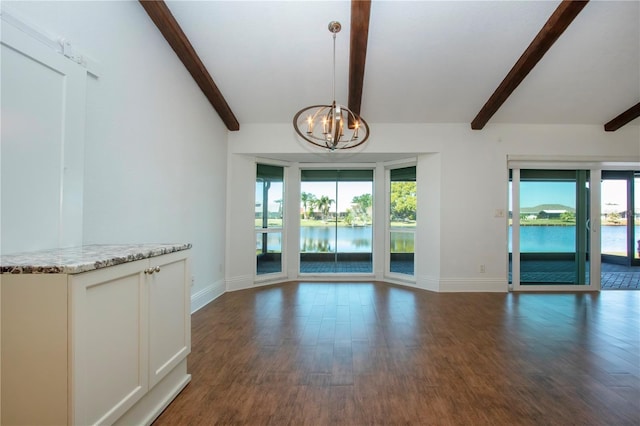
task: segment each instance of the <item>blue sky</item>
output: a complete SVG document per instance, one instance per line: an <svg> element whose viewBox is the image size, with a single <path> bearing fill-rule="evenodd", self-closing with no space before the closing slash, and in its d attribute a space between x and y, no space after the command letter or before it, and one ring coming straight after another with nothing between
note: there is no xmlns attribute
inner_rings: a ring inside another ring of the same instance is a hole
<svg viewBox="0 0 640 426"><path fill-rule="evenodd" d="M372 193L372 182L338 182L338 194L336 195L336 182L301 182L301 192L313 193L318 198L324 195L328 195L330 199L337 200L338 206L338 212L344 212L351 204L354 197ZM331 209L335 208L335 204L333 204Z"/></svg>
<svg viewBox="0 0 640 426"><path fill-rule="evenodd" d="M575 208L575 183L569 182L521 182L521 207L533 207L543 204L560 204ZM343 212L350 207L353 197L372 192L372 182L339 182L339 195L336 197L336 187L335 182L301 182L301 192L313 193L318 198L325 194L338 202L338 211ZM626 203L626 182L622 180L603 180L602 185L602 206L605 211L605 206L618 205L623 207ZM281 198L282 190L282 183L273 183L269 195L272 204L269 209L277 209L277 204L272 202ZM640 179L636 179L636 200L640 199ZM511 194L511 182L508 189ZM640 204L639 200L636 205Z"/></svg>
<svg viewBox="0 0 640 426"><path fill-rule="evenodd" d="M543 204L560 204L575 208L575 183L569 182L521 182L521 207L533 207ZM603 180L601 190L601 202L602 206L609 205L618 205L624 207L626 204L626 181L620 180ZM636 185L636 199L640 199L640 185ZM511 194L511 182L509 189Z"/></svg>
<svg viewBox="0 0 640 426"><path fill-rule="evenodd" d="M336 195L336 182L301 182L301 192L306 192L314 194L318 198L324 195L328 195L330 199L337 200L339 212L343 212L350 207L354 197L369 193L372 194L372 182L339 182L338 187L338 194ZM282 198L282 183L277 182L273 182L269 191L269 211L277 211L278 205L275 201ZM262 200L260 185L256 185L256 204L260 204ZM334 211L336 204L332 204L332 211ZM256 207L257 211L260 208Z"/></svg>
<svg viewBox="0 0 640 426"><path fill-rule="evenodd" d="M521 207L533 207L544 204L559 204L575 208L575 202L576 184L572 182L521 182L520 189L520 203Z"/></svg>

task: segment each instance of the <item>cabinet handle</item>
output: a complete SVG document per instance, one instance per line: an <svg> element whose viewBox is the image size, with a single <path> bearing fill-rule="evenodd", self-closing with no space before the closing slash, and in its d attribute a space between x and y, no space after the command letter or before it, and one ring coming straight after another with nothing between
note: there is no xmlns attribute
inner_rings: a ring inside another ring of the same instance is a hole
<svg viewBox="0 0 640 426"><path fill-rule="evenodd" d="M155 267L146 268L144 271L145 274L149 274L149 275L154 273L155 272L160 272L161 268L159 266L155 266Z"/></svg>

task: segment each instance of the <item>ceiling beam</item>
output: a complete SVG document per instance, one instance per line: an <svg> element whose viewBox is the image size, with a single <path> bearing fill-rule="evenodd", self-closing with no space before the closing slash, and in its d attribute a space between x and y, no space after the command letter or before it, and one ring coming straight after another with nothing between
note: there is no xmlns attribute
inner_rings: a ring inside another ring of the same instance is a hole
<svg viewBox="0 0 640 426"><path fill-rule="evenodd" d="M475 130L481 130L490 119L535 66L586 5L589 0L583 1L563 0L525 51L471 123L471 128Z"/></svg>
<svg viewBox="0 0 640 426"><path fill-rule="evenodd" d="M228 129L232 131L237 131L240 127L238 121L215 83L184 33L164 1L146 0L139 0L142 6L155 24L184 65L218 114Z"/></svg>
<svg viewBox="0 0 640 426"><path fill-rule="evenodd" d="M367 48L370 16L371 0L351 0L351 7L350 44L349 81L348 108L357 115L360 115L363 87Z"/></svg>
<svg viewBox="0 0 640 426"><path fill-rule="evenodd" d="M604 125L604 130L609 132L617 130L636 118L640 117L640 102L639 102Z"/></svg>

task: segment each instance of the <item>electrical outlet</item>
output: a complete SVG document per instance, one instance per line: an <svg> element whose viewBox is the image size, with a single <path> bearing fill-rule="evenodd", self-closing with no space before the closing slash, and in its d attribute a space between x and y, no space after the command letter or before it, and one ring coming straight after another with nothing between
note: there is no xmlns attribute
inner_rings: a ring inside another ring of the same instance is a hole
<svg viewBox="0 0 640 426"><path fill-rule="evenodd" d="M484 264L480 264L479 267L479 269L480 273L484 273L486 272L486 268Z"/></svg>

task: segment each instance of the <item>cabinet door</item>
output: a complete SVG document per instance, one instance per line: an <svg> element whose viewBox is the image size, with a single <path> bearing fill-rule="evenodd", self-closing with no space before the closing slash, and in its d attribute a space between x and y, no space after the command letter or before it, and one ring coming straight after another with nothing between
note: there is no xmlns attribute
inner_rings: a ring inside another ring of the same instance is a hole
<svg viewBox="0 0 640 426"><path fill-rule="evenodd" d="M147 320L146 283L143 271L148 266L148 259L76 275L71 277L72 311L72 366L73 424L91 425L96 424L111 424L139 400L148 390L147 341Z"/></svg>
<svg viewBox="0 0 640 426"><path fill-rule="evenodd" d="M190 351L190 284L190 265L186 252L178 252L150 259L150 267L157 271L147 275L149 296L149 387L154 386L181 361L185 358Z"/></svg>

